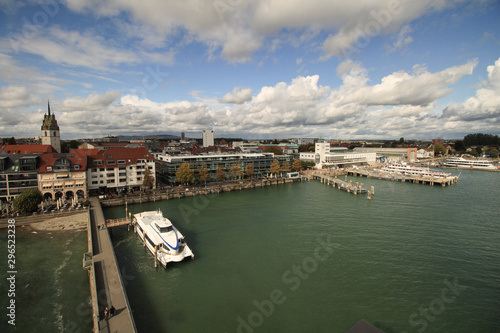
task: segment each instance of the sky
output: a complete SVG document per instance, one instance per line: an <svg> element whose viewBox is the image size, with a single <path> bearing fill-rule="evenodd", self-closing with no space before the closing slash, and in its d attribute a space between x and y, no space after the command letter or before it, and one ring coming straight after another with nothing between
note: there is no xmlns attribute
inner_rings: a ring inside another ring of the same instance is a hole
<svg viewBox="0 0 500 333"><path fill-rule="evenodd" d="M299 138L312 137L327 139L429 139L436 138L459 139L470 133L500 134L500 2L496 0L360 0L354 1L332 0L57 0L0 0L0 137L38 137L48 101L59 125L62 139L93 138L115 135L144 135L167 134L201 137L202 129L213 129L216 137L241 137L247 139Z"/></svg>

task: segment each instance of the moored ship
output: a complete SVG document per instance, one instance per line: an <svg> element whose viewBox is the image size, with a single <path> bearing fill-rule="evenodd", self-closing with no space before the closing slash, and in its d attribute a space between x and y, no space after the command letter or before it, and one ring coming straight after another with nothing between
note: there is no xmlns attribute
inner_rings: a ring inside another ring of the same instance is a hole
<svg viewBox="0 0 500 333"><path fill-rule="evenodd" d="M466 159L462 157L458 157L454 158L447 159L443 164L443 166L450 167L465 169L485 170L494 171L499 171L498 167L494 165L492 161L477 159Z"/></svg>
<svg viewBox="0 0 500 333"><path fill-rule="evenodd" d="M162 266L166 267L169 262L179 262L188 257L194 258L194 254L186 243L182 234L174 227L169 219L164 217L161 210L155 211L148 211L140 213L134 215L138 235L143 241L148 250L154 255L156 250L157 259Z"/></svg>
<svg viewBox="0 0 500 333"><path fill-rule="evenodd" d="M419 167L411 166L405 163L390 163L380 170L380 171L391 173L399 174L407 176L433 177L436 178L445 178L451 176L451 173L430 170L430 168L426 167Z"/></svg>

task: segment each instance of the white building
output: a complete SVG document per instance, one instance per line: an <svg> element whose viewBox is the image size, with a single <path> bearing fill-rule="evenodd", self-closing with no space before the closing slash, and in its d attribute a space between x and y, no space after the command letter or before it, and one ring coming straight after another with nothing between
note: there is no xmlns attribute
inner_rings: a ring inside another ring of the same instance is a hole
<svg viewBox="0 0 500 333"><path fill-rule="evenodd" d="M319 142L315 144L315 153L300 153L300 160L313 161L316 163L316 168L320 169L324 167L343 167L348 165L374 163L376 162L376 153L372 152L367 153L351 152L347 152L343 150L334 149L333 152L328 142Z"/></svg>
<svg viewBox="0 0 500 333"><path fill-rule="evenodd" d="M257 142L250 142L236 141L234 142L233 143L233 148L240 148L240 150L244 153L250 153L259 152L260 150L259 146L258 146Z"/></svg>
<svg viewBox="0 0 500 333"><path fill-rule="evenodd" d="M203 147L207 147L214 146L214 131L212 130L203 130Z"/></svg>
<svg viewBox="0 0 500 333"><path fill-rule="evenodd" d="M129 190L133 189L137 190L142 187L146 170L149 170L150 174L153 178L153 187L156 187L155 174L155 161L153 156L146 148L110 148L106 150L87 150L88 161L87 170L87 174L88 188L89 192L103 192Z"/></svg>

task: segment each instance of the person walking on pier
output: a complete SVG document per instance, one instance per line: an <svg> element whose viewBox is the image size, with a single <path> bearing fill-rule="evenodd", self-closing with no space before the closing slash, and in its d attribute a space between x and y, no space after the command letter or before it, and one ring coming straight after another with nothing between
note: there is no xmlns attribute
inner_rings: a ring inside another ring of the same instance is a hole
<svg viewBox="0 0 500 333"><path fill-rule="evenodd" d="M107 321L109 318L109 311L107 306L104 311L104 316Z"/></svg>

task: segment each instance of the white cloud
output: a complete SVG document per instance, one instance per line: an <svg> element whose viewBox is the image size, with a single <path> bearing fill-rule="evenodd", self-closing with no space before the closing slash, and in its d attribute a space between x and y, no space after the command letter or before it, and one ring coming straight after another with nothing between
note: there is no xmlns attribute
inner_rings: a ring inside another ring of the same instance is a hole
<svg viewBox="0 0 500 333"><path fill-rule="evenodd" d="M402 27L397 36L397 39L389 49L389 51L396 51L401 49L413 42L413 37L409 36L409 34L413 31L411 27L408 25L406 25Z"/></svg>
<svg viewBox="0 0 500 333"><path fill-rule="evenodd" d="M109 91L103 94L92 94L85 98L79 97L74 97L68 98L62 101L58 106L60 111L97 111L102 110L106 108L112 104L121 94L116 91Z"/></svg>
<svg viewBox="0 0 500 333"><path fill-rule="evenodd" d="M238 104L242 104L247 101L251 100L253 90L250 88L245 88L247 89L237 87L233 89L232 93L228 93L224 95L220 101L222 103Z"/></svg>
<svg viewBox="0 0 500 333"><path fill-rule="evenodd" d="M38 101L38 97L34 96L30 94L27 88L23 86L6 86L0 88L0 108L15 108L23 106L28 106L32 103Z"/></svg>
<svg viewBox="0 0 500 333"><path fill-rule="evenodd" d="M493 126L498 126L500 122L500 58L495 61L494 65L487 66L487 81L483 82L483 86L476 91L476 95L466 100L465 102L449 106L443 112L442 117L451 121L447 126L451 126L452 123L455 127L460 126L465 126L459 122L468 122L475 121L483 123L486 121Z"/></svg>
<svg viewBox="0 0 500 333"><path fill-rule="evenodd" d="M455 5L454 0L428 0L416 1L404 0L387 2L367 0L353 2L347 6L343 0L311 0L306 2L298 0L283 1L274 0L205 1L201 0L181 1L146 0L140 2L129 0L90 1L84 0L67 0L68 7L77 12L92 12L101 17L105 16L112 17L126 35L141 38L143 46L166 45L170 42L170 37L182 35L187 40L191 39L204 43L208 47L210 56L220 51L221 56L232 62L248 62L253 54L265 45L273 48L289 40L285 31L294 31L301 35L298 44L303 43L317 37L321 31L327 36L321 43L325 59L334 55L341 57L348 56L353 52L357 53L367 46L372 38L401 31L395 44L401 47L411 42L408 24L424 14ZM131 22L125 22L120 17L121 12L130 14ZM264 43L264 39L273 39L273 43Z"/></svg>

